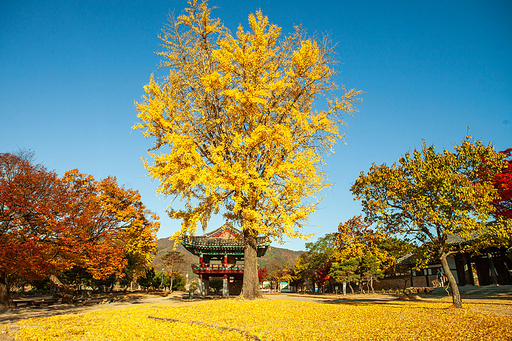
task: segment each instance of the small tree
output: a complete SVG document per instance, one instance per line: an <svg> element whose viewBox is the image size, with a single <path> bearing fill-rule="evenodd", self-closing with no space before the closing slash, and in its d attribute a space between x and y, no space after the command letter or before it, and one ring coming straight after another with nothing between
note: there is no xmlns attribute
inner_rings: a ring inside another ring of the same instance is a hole
<svg viewBox="0 0 512 341"><path fill-rule="evenodd" d="M350 259L341 259L332 263L329 274L336 282L343 282L343 295L346 296L346 287L347 283L351 291L354 295L354 291L351 282L358 281L360 280L360 276L357 272L359 268L359 260L354 258Z"/></svg>
<svg viewBox="0 0 512 341"><path fill-rule="evenodd" d="M294 273L293 268L287 261L286 263L280 264L280 266L269 276L276 281L278 290L280 290L279 286L281 282L286 282L290 283L294 281L296 277Z"/></svg>
<svg viewBox="0 0 512 341"><path fill-rule="evenodd" d="M381 253L374 253L368 252L361 258L360 269L362 277L360 278L364 279L367 285L368 293L370 292L374 293L373 282L378 279L384 277L384 272L383 265L385 262L383 258L387 256Z"/></svg>
<svg viewBox="0 0 512 341"><path fill-rule="evenodd" d="M174 290L183 291L185 287L186 283L186 281L182 274L180 273L176 275L172 284L171 287Z"/></svg>
<svg viewBox="0 0 512 341"><path fill-rule="evenodd" d="M258 279L260 283L264 282L267 278L268 276L268 272L266 267L264 268L258 268Z"/></svg>
<svg viewBox="0 0 512 341"><path fill-rule="evenodd" d="M300 255L295 265L294 270L298 279L303 281L307 280L311 281L313 285L318 284L321 290L323 290L325 284L330 278L329 272L331 263L331 259L335 251L335 248L333 240L333 234L327 234L323 237L319 238L316 242L306 243L306 252Z"/></svg>
<svg viewBox="0 0 512 341"><path fill-rule="evenodd" d="M143 287L143 288L147 289L151 287L154 288L158 287L160 283L156 274L155 269L152 267L145 271L145 274L137 279L137 283Z"/></svg>
<svg viewBox="0 0 512 341"><path fill-rule="evenodd" d="M161 257L165 265L169 268L170 287L172 293L173 281L176 277L180 275L178 271L180 270L185 262L184 260L184 256L181 252L174 250L166 252L168 253Z"/></svg>
<svg viewBox="0 0 512 341"><path fill-rule="evenodd" d="M304 252L298 257L294 268L297 275L298 280L304 283L309 282L314 286L316 281L315 270L315 266L314 255L309 252Z"/></svg>
<svg viewBox="0 0 512 341"><path fill-rule="evenodd" d="M364 222L361 215L352 218L344 223L340 223L338 227L338 232L334 234L334 243L337 247L337 251L333 258L338 262L346 263L356 267L356 271L361 288L364 282L367 284L368 290L373 292L373 281L384 276L384 271L393 265L399 255L391 251L400 248L401 243L397 243L396 239L385 236L381 233L372 230L370 224Z"/></svg>
<svg viewBox="0 0 512 341"><path fill-rule="evenodd" d="M415 238L424 248L423 261L427 262L434 257L438 258L448 279L453 295L453 305L461 309L462 303L457 284L448 265L447 257L460 251L447 245L448 234L456 234L464 238L474 240L473 247L478 247L478 237L494 232L488 224L493 209L492 203L499 197L492 183L494 176L501 171L504 165L503 154L496 153L492 145L486 146L479 141L474 141L468 136L466 140L452 152L445 150L439 154L433 146L427 147L424 143L420 150L415 149L412 154L408 152L399 160L399 164L377 166L373 164L367 174L362 173L351 189L356 199L360 199L369 222L376 222L378 227L386 233L404 235Z"/></svg>
<svg viewBox="0 0 512 341"><path fill-rule="evenodd" d="M220 293L223 287L223 279L219 278L211 278L209 282L209 287L215 290L216 293Z"/></svg>
<svg viewBox="0 0 512 341"><path fill-rule="evenodd" d="M330 279L331 281L330 270L331 266L331 262L329 261L319 265L315 272L316 281L319 285L320 292L323 293L325 292L325 286Z"/></svg>

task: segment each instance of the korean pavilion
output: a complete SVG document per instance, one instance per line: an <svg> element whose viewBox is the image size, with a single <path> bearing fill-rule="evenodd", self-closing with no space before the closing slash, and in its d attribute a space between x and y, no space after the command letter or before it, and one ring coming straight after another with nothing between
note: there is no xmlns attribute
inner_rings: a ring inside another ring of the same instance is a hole
<svg viewBox="0 0 512 341"><path fill-rule="evenodd" d="M185 236L181 242L186 249L193 254L199 257L199 264L192 264L192 271L199 276L198 285L199 295L207 295L209 292L209 280L212 278L223 278L223 288L222 292L223 296L233 295L237 295L241 294L244 269L244 254L243 233L239 230L227 223L216 230L201 236ZM265 237L257 237L257 257L263 256L267 250L271 242Z"/></svg>

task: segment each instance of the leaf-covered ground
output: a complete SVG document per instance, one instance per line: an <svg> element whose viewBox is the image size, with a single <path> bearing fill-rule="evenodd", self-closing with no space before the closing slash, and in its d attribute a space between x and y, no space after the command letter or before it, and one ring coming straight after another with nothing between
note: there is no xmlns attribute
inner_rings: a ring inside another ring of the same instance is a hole
<svg viewBox="0 0 512 341"><path fill-rule="evenodd" d="M327 304L286 300L268 300L246 301L237 299L212 301L194 305L173 307L156 305L145 305L113 310L106 310L74 315L64 315L18 321L21 328L13 337L17 340L290 340L512 340L512 316L471 307L460 310L452 308L450 303L405 302L360 304Z"/></svg>

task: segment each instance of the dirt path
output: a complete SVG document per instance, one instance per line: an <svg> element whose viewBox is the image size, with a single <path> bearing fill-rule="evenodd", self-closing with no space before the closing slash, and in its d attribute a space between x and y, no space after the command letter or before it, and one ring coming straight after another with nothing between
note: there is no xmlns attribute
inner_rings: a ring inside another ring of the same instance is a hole
<svg viewBox="0 0 512 341"><path fill-rule="evenodd" d="M103 295L92 297L95 299L101 299L103 302L89 305L77 304L72 305L62 304L35 307L23 306L0 310L0 341L12 341L14 339L8 335L7 330L11 333L20 329L16 322L24 319L46 317L57 315L77 314L100 310L119 309L137 305L150 304L166 305L171 306L196 304L205 301L201 300L195 300L191 301L182 299L184 292L178 292L167 295L159 293L118 293L107 295Z"/></svg>
<svg viewBox="0 0 512 341"><path fill-rule="evenodd" d="M99 303L94 303L89 305L79 304L68 305L66 304L59 304L35 307L23 306L0 310L0 325L8 323L13 323L22 319L51 316L65 314L74 314L98 310L109 309L117 309L135 305L148 304L177 305L191 303L182 299L183 293L179 292L167 295L156 293L152 294L140 293L119 293L108 295L95 296L93 299L102 301Z"/></svg>

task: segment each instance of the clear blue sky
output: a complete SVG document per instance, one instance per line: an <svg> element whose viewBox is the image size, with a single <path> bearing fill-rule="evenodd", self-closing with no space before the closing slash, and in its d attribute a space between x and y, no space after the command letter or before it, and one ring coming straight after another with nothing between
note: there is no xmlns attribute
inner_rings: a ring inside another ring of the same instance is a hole
<svg viewBox="0 0 512 341"><path fill-rule="evenodd" d="M337 46L341 84L364 91L364 102L354 118L347 117L346 144L338 143L335 154L327 159L327 171L335 186L326 192L318 211L310 217L311 226L307 231L322 236L337 229L338 224L360 213L360 204L354 201L349 189L361 171L367 171L372 163L392 163L407 151L421 146L422 142L450 149L464 139L468 125L473 136L502 150L512 146L512 1L504 1L251 1L212 0L209 5L219 7L213 12L233 31L241 24L247 28L247 15L259 9L286 32L290 32L294 24L301 24L311 33L329 33ZM155 197L156 183L152 183L140 161L153 143L131 128L137 120L134 100L140 100L151 73L157 72L159 43L158 35L170 11L179 13L187 6L185 1L22 1L0 1L0 153L31 148L36 154L36 161L61 175L68 170L76 168L99 179L113 174L121 184L140 191L144 203L161 217L162 226L158 238L168 237L179 228L181 222L169 220L164 211L171 199ZM295 240L284 246L296 250L305 248L303 242ZM208 230L216 229L224 221L214 218Z"/></svg>

